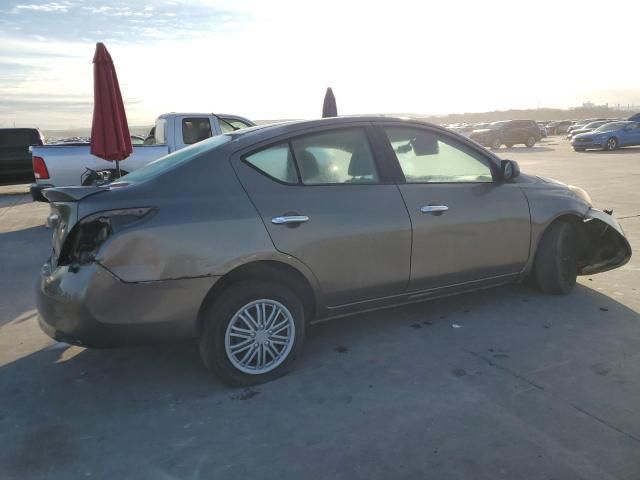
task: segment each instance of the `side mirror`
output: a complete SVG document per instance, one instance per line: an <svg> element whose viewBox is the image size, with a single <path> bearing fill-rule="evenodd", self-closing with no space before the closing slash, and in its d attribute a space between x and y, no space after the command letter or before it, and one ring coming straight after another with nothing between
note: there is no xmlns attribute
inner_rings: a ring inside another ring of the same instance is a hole
<svg viewBox="0 0 640 480"><path fill-rule="evenodd" d="M519 166L517 162L512 160L501 160L501 171L502 181L509 181L519 176L520 174L520 170Z"/></svg>

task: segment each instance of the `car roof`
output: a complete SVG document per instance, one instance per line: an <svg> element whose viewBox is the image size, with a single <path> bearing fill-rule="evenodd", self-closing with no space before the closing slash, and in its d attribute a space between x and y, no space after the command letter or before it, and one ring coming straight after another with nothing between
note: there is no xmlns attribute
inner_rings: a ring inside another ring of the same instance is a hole
<svg viewBox="0 0 640 480"><path fill-rule="evenodd" d="M316 127L336 127L356 123L392 123L405 124L409 123L414 124L420 124L443 131L448 131L447 129L438 125L420 120L406 117L376 116L343 116L309 120L293 120L268 124L259 125L226 133L227 135L245 138L257 136L263 137L277 136L283 134L287 134Z"/></svg>

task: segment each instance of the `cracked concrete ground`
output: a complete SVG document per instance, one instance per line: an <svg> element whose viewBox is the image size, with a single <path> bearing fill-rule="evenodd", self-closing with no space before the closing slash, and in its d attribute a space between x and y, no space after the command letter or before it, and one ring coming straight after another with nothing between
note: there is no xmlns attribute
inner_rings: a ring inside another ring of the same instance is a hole
<svg viewBox="0 0 640 480"><path fill-rule="evenodd" d="M33 204L19 190L0 190L0 479L66 479L70 478L201 479L207 478L350 479L428 478L439 479L640 479L640 261L636 255L627 266L608 273L581 278L575 291L567 297L546 296L521 286L511 286L443 300L359 315L312 327L304 355L294 372L278 381L252 389L231 390L209 376L200 365L196 348L190 344L94 351L55 343L37 329L32 288L49 247L49 233L43 226L47 205ZM613 208L634 247L640 244L640 148L608 153L573 153L564 140L550 138L532 150L516 147L499 153L520 163L523 171L552 177L586 188L598 207Z"/></svg>

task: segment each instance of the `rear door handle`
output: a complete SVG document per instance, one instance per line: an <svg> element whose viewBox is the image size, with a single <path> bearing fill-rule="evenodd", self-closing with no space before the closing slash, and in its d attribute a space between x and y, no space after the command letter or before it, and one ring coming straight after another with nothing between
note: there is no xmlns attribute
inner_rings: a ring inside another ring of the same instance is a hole
<svg viewBox="0 0 640 480"><path fill-rule="evenodd" d="M304 223L309 221L309 217L304 215L292 215L290 216L277 216L272 218L272 223L276 225L289 224L295 224Z"/></svg>
<svg viewBox="0 0 640 480"><path fill-rule="evenodd" d="M424 206L420 209L422 213L427 213L436 215L440 215L445 212L448 211L449 207L445 205L427 205L425 206Z"/></svg>

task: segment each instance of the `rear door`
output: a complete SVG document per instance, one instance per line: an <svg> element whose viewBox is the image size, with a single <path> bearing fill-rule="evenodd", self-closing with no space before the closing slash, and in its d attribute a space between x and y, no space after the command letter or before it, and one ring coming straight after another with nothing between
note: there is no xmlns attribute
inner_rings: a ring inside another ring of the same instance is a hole
<svg viewBox="0 0 640 480"><path fill-rule="evenodd" d="M484 152L469 145L444 132L423 127L389 125L379 130L389 141L389 154L394 156L406 180L400 187L413 223L413 240L410 291L417 291L509 277L520 272L528 259L530 238L530 216L527 200L517 184L496 182L498 167Z"/></svg>
<svg viewBox="0 0 640 480"><path fill-rule="evenodd" d="M402 293L406 290L410 274L411 224L404 202L396 184L388 178L370 139L370 127L361 123L338 128L315 130L296 136L261 145L240 153L233 160L234 168L262 218L277 250L292 256L306 264L316 276L328 305L335 306Z"/></svg>

